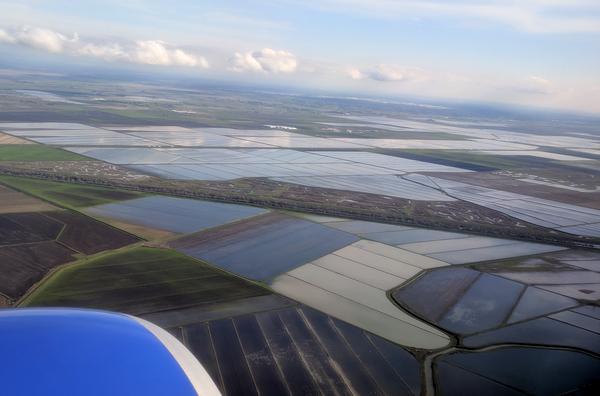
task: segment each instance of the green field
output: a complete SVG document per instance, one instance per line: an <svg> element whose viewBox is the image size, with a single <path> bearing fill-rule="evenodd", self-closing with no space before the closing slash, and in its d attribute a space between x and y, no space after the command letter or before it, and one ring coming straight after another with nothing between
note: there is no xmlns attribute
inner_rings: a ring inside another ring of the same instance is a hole
<svg viewBox="0 0 600 396"><path fill-rule="evenodd" d="M52 306L98 308L134 314L141 314L196 305L229 301L240 298L269 294L267 290L172 250L143 247L135 247L103 254L90 259L83 259L58 271L23 301L20 306Z"/></svg>
<svg viewBox="0 0 600 396"><path fill-rule="evenodd" d="M73 161L90 160L89 158L57 148L39 144L10 144L6 145L0 145L0 161Z"/></svg>
<svg viewBox="0 0 600 396"><path fill-rule="evenodd" d="M145 194L140 193L100 187L58 182L8 176L0 176L0 182L21 191L46 200L63 207L75 209L109 203L112 202L137 198L145 196Z"/></svg>

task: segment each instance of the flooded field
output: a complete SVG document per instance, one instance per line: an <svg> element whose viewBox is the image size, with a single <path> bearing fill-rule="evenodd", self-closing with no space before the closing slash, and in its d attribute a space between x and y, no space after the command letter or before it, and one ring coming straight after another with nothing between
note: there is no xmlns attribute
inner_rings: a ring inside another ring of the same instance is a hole
<svg viewBox="0 0 600 396"><path fill-rule="evenodd" d="M269 214L252 219L239 222L219 229L215 231L196 234L171 242L171 246L182 252L207 261L227 270L257 280L265 280L338 249L359 239L350 234L328 228L315 223L279 214Z"/></svg>
<svg viewBox="0 0 600 396"><path fill-rule="evenodd" d="M118 220L131 224L141 225L156 229L180 233L189 233L221 225L257 215L266 213L266 210L252 207L160 196L153 196L116 203L97 206L87 209L86 213L96 216Z"/></svg>
<svg viewBox="0 0 600 396"><path fill-rule="evenodd" d="M452 197L471 202L487 207L531 223L578 235L600 236L600 211L593 209L528 196L524 195L437 178L432 180Z"/></svg>
<svg viewBox="0 0 600 396"><path fill-rule="evenodd" d="M393 305L387 297L386 292L422 271L423 266L430 268L447 264L432 260L428 262L420 260L418 256L384 245L367 241L360 241L276 277L271 284L275 291L372 332L391 341L410 347L436 349L449 344L449 337L423 322L417 321Z"/></svg>
<svg viewBox="0 0 600 396"><path fill-rule="evenodd" d="M80 260L56 272L22 301L23 306L68 306L100 308L136 314L167 329L192 350L225 394L387 394L391 395L458 394L465 389L492 394L540 394L587 391L584 386L594 382L600 365L600 260L597 252L539 243L550 239L512 240L504 237L522 238L532 224L548 228L552 236L563 232L600 237L600 213L595 206L597 160L591 157L600 144L592 135L553 136L510 131L510 123L454 121L446 118L394 119L388 117L350 116L339 122L304 121L293 129L257 129L267 124L296 125L290 122L263 121L235 128L178 126L60 123L0 123L0 142L26 139L75 157L94 158L99 163L150 179L170 191L182 191L235 192L236 202L269 202L271 209L145 194L107 188L21 179L14 187L62 207L79 210L106 222L111 226L70 210L48 211L51 205L0 186L0 267L0 301L14 302L51 269L70 261ZM375 212L407 226L330 217L343 216L365 219ZM501 223L513 232L480 233L480 221ZM120 229L149 236L146 246L105 253L140 240ZM280 211L298 203L311 202L314 215ZM558 164L543 175L531 165ZM320 203L356 212L320 210ZM418 222L433 213L437 222Z"/></svg>
<svg viewBox="0 0 600 396"><path fill-rule="evenodd" d="M593 392L593 389L580 390L581 385L595 382L600 367L600 361L588 355L579 352L538 348L527 348L507 347L483 352L463 352L446 355L436 360L438 384L441 390L441 394L460 394L460 390L467 386L486 394L504 394L508 395L527 394L564 394L572 392ZM544 370L539 370L542 365Z"/></svg>
<svg viewBox="0 0 600 396"><path fill-rule="evenodd" d="M474 262L498 259L564 250L564 248L557 246L515 241L506 239L481 237L465 234L410 227L360 221L333 219L324 219L319 222L327 226L352 233L363 238L402 248L402 249L451 264L464 264Z"/></svg>
<svg viewBox="0 0 600 396"><path fill-rule="evenodd" d="M171 329L199 359L224 394L264 394L268 395L349 393L395 395L418 395L420 391L420 363L411 353L374 335L306 307L300 306L290 308L185 325Z"/></svg>

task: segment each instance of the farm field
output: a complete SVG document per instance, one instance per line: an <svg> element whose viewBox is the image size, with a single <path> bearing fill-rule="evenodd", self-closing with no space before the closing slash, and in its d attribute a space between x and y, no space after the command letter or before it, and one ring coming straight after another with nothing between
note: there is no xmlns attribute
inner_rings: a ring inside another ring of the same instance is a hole
<svg viewBox="0 0 600 396"><path fill-rule="evenodd" d="M68 246L76 251L87 255L97 253L104 250L108 250L134 243L140 240L136 237L88 217L69 211L57 211L53 212L45 212L44 215L65 225L58 237L58 242Z"/></svg>
<svg viewBox="0 0 600 396"><path fill-rule="evenodd" d="M2 203L0 206L0 214L8 213L30 212L52 210L56 208L45 202L27 195L4 186L0 184L0 202Z"/></svg>
<svg viewBox="0 0 600 396"><path fill-rule="evenodd" d="M70 306L107 309L139 315L146 313L212 303L224 302L242 298L270 294L267 290L235 277L226 274L208 265L170 250L140 247L113 252L109 252L100 256L82 260L61 270L55 274L23 302L23 306Z"/></svg>
<svg viewBox="0 0 600 396"><path fill-rule="evenodd" d="M482 187L500 190L563 203L582 206L593 209L600 209L600 192L596 191L597 185L597 174L574 170L567 171L558 169L536 167L520 170L510 170L490 172L472 172L467 175L432 173L428 173L428 175Z"/></svg>
<svg viewBox="0 0 600 396"><path fill-rule="evenodd" d="M2 186L2 195L7 198L1 206L12 210L8 213L0 213L0 294L13 301L24 294L32 285L42 279L48 271L57 266L73 260L79 254L92 254L104 250L118 248L138 241L138 238L76 213L56 210L49 205L26 196L17 207L8 198L15 197L15 192ZM15 209L41 209L46 211L28 212L21 212Z"/></svg>
<svg viewBox="0 0 600 396"><path fill-rule="evenodd" d="M113 219L131 224L139 225L155 229L179 233L190 233L265 213L265 209L244 206L218 203L161 196L152 196L92 207L85 210L87 214L100 217Z"/></svg>
<svg viewBox="0 0 600 396"><path fill-rule="evenodd" d="M39 144L23 144L19 143L15 144L4 144L0 142L0 161L81 161L87 159L84 157L68 151L53 147Z"/></svg>
<svg viewBox="0 0 600 396"><path fill-rule="evenodd" d="M0 102L0 306L65 306L103 309L136 315L168 330L196 355L224 394L354 394L365 395L546 394L596 394L600 352L600 260L597 227L600 222L600 140L597 120L575 115L512 113L507 109L467 109L452 103L432 104L249 92L193 86L160 87L140 82L120 84L53 80L47 91L37 82L48 77L31 76L5 88Z"/></svg>
<svg viewBox="0 0 600 396"><path fill-rule="evenodd" d="M461 335L464 345L472 347L502 342L518 343L523 342L534 342L532 335L537 327L545 334L535 342L542 345L567 346L600 352L600 317L594 313L598 308L593 304L599 298L600 272L576 266L579 261L586 267L591 262L598 262L600 256L579 255L574 250L524 258L489 262L469 268L459 267L446 267L429 271L415 281L393 292L394 299L410 311L450 332Z"/></svg>
<svg viewBox="0 0 600 396"><path fill-rule="evenodd" d="M440 260L449 264L465 264L475 262L564 250L559 246L517 241L507 239L483 237L459 233L431 230L423 228L410 227L343 219L326 218L318 221L323 225L348 232L356 235L362 238L395 246L404 250L421 255L421 259L426 260L426 257L436 260Z"/></svg>
<svg viewBox="0 0 600 396"><path fill-rule="evenodd" d="M54 305L113 309L136 314L160 324L182 340L205 366L224 394L287 393L291 389L321 392L336 390L344 392L354 389L390 395L418 393L420 388L420 363L410 352L379 337L301 305L271 294L268 290L222 272L198 261L169 250L145 248L135 248L107 254L71 265L58 272L24 301L23 306L39 306Z"/></svg>
<svg viewBox="0 0 600 396"><path fill-rule="evenodd" d="M268 280L281 273L312 260L357 240L355 236L310 222L276 213L272 213L219 228L217 230L198 233L170 242L169 246L197 258L205 260L226 270L256 280Z"/></svg>
<svg viewBox="0 0 600 396"><path fill-rule="evenodd" d="M349 152L330 152L324 151L312 152L284 149L265 148L252 150L248 149L198 148L141 148L68 147L70 151L115 164L127 165L131 168L172 179L205 180L225 180L246 177L343 176L399 174L417 171L446 172L465 172L462 169L374 153L353 151Z"/></svg>
<svg viewBox="0 0 600 396"><path fill-rule="evenodd" d="M437 385L450 394L459 392L468 384L488 394L515 394L517 389L520 394L566 392L576 391L583 384L594 384L595 376L600 368L598 360L588 355L573 351L545 349L540 348L507 347L491 351L479 352L464 352L443 356L436 359L437 371ZM549 381L547 375L542 375L539 366L539 362L548 362L543 371L548 374L552 373L557 376L557 380ZM516 380L520 377L525 379Z"/></svg>
<svg viewBox="0 0 600 396"><path fill-rule="evenodd" d="M207 369L224 395L252 394L328 394L335 392L346 394L357 391L362 394L415 395L420 393L420 363L411 353L400 347L348 324L306 307L299 306L289 308L196 323L171 329L198 358Z"/></svg>
<svg viewBox="0 0 600 396"><path fill-rule="evenodd" d="M29 144L33 144L33 142L30 142L26 140L13 136L2 133L0 133L0 148L4 145L8 145L17 144L22 145Z"/></svg>
<svg viewBox="0 0 600 396"><path fill-rule="evenodd" d="M490 208L528 222L560 231L578 235L583 235L596 237L600 236L600 210L592 209L513 193L437 178L432 178L432 182L437 185L450 196Z"/></svg>
<svg viewBox="0 0 600 396"><path fill-rule="evenodd" d="M360 123L416 132L426 127L432 132L460 136L460 140L322 137L285 130L249 128L245 129L188 127L172 125L160 126L136 125L91 126L78 123L67 124L63 123L5 123L0 125L5 133L28 138L50 146L65 148L71 152L125 167L131 172L151 175L163 180L186 181L221 181L268 178L281 185L293 184L313 189L375 194L380 196L435 203L442 202L466 201L481 205L520 221L553 229L576 236L600 237L593 218L588 222L589 212L584 213L585 221L566 225L553 223L543 219L557 215L554 208L563 204L552 199L533 210L485 204L482 199L469 199L464 195L456 196L456 191L437 185L435 180L427 180L423 173L447 174L449 178L474 173L468 163L517 170L532 165L539 167L548 166L554 169L573 169L581 171L598 168L597 161L591 158L562 154L553 151L590 149L599 144L591 138L579 136L546 136L471 125L463 125L433 121L397 120L384 117L366 118ZM587 190L577 191L572 189L563 192L562 198L593 206L594 199L586 195ZM522 201L532 202L537 198L523 194ZM497 190L501 199L507 191ZM572 206L570 214L581 210Z"/></svg>
<svg viewBox="0 0 600 396"><path fill-rule="evenodd" d="M110 202L126 200L143 197L144 194L128 191L99 187L56 182L34 179L21 178L8 176L0 176L0 182L31 195L35 196L54 203L57 205L74 209L110 203Z"/></svg>
<svg viewBox="0 0 600 396"><path fill-rule="evenodd" d="M272 286L275 291L295 299L324 312L361 327L393 342L416 348L436 349L448 345L450 340L447 335L423 322L418 321L400 310L390 302L385 292L405 282L426 268L448 265L444 262L433 260L420 260L419 255L410 255L399 249L368 241L360 241L280 275L272 281Z"/></svg>

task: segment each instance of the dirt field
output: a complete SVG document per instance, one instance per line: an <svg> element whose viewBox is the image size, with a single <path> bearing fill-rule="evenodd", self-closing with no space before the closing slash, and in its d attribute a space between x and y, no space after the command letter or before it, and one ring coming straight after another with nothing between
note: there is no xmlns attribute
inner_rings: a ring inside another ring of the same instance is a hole
<svg viewBox="0 0 600 396"><path fill-rule="evenodd" d="M7 213L32 212L41 211L46 211L56 209L52 205L9 188L2 185L0 185L0 214Z"/></svg>
<svg viewBox="0 0 600 396"><path fill-rule="evenodd" d="M0 132L0 145L11 144L34 144L34 143L27 140L16 137Z"/></svg>
<svg viewBox="0 0 600 396"><path fill-rule="evenodd" d="M13 245L46 241L55 239L59 234L65 225L61 222L38 213L13 213L0 215L0 246L5 245Z"/></svg>
<svg viewBox="0 0 600 396"><path fill-rule="evenodd" d="M101 217L96 217L101 221L108 224L125 231L131 234L133 234L149 241L169 238L175 236L176 234L172 232L156 229L138 225L115 220Z"/></svg>
<svg viewBox="0 0 600 396"><path fill-rule="evenodd" d="M16 300L28 290L33 284L42 279L49 270L61 264L74 260L77 253L93 254L105 250L118 248L139 241L136 237L88 217L73 212L63 211L53 211L51 212L16 213L0 214L0 292L11 299Z"/></svg>
<svg viewBox="0 0 600 396"><path fill-rule="evenodd" d="M67 262L73 260L74 251L69 249L64 246L53 241L49 241L40 243L16 246L12 246L0 247L0 292L14 299L25 293L33 284L41 279L48 271L56 266Z"/></svg>
<svg viewBox="0 0 600 396"><path fill-rule="evenodd" d="M59 242L79 252L86 254L93 254L105 250L114 249L140 241L136 237L85 216L66 211L58 212L46 212L45 215L49 217L65 224L65 226L58 239Z"/></svg>

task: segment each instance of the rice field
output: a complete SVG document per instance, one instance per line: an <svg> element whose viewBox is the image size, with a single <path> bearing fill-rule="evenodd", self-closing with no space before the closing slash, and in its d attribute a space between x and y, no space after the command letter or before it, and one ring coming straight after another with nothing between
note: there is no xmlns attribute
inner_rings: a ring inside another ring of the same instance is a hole
<svg viewBox="0 0 600 396"><path fill-rule="evenodd" d="M151 196L97 206L86 209L86 213L94 216L116 220L157 229L180 233L191 233L204 229L211 228L257 215L266 213L266 210L254 207L178 198L162 196Z"/></svg>
<svg viewBox="0 0 600 396"><path fill-rule="evenodd" d="M600 237L600 210L548 200L515 193L497 190L439 178L431 178L433 183L437 185L450 196L490 208L527 222L573 234Z"/></svg>
<svg viewBox="0 0 600 396"><path fill-rule="evenodd" d="M461 342L468 347L480 347L497 343L534 343L540 345L574 347L589 350L598 354L600 337L600 314L594 304L599 297L594 291L600 284L600 274L596 271L575 266L579 262L598 261L598 255L585 252L566 251L531 257L484 263L471 268L459 267L448 267L432 269L411 283L399 288L392 293L394 299L411 312L451 333L464 337ZM573 294L571 290L580 290L580 294ZM538 334L538 339L532 334Z"/></svg>
<svg viewBox="0 0 600 396"><path fill-rule="evenodd" d="M381 338L304 306L287 308L193 323L169 329L196 355L224 395L257 394L275 395L312 394L350 394L357 391L362 395L400 395L413 396L419 394L421 388L420 379L421 371L419 361L410 352Z"/></svg>
<svg viewBox="0 0 600 396"><path fill-rule="evenodd" d="M419 228L341 219L322 219L320 223L329 227L345 231L356 235L361 238L395 246L407 251L450 264L465 264L483 261L530 255L564 250L565 248L559 246L526 242L497 238L482 237L473 235Z"/></svg>
<svg viewBox="0 0 600 396"><path fill-rule="evenodd" d="M432 268L448 265L442 262L430 259L423 259L418 255L385 245L367 241L359 241L355 243L280 275L273 280L271 286L276 291L337 318L353 324L391 341L408 347L434 349L441 348L449 343L449 337L438 330L400 310L388 299L386 292L418 274L425 268Z"/></svg>
<svg viewBox="0 0 600 396"><path fill-rule="evenodd" d="M228 271L256 280L268 280L284 272L336 250L357 240L354 235L339 231L311 222L277 213L271 213L244 220L212 230L201 232L172 241L169 245L181 252L206 261Z"/></svg>

